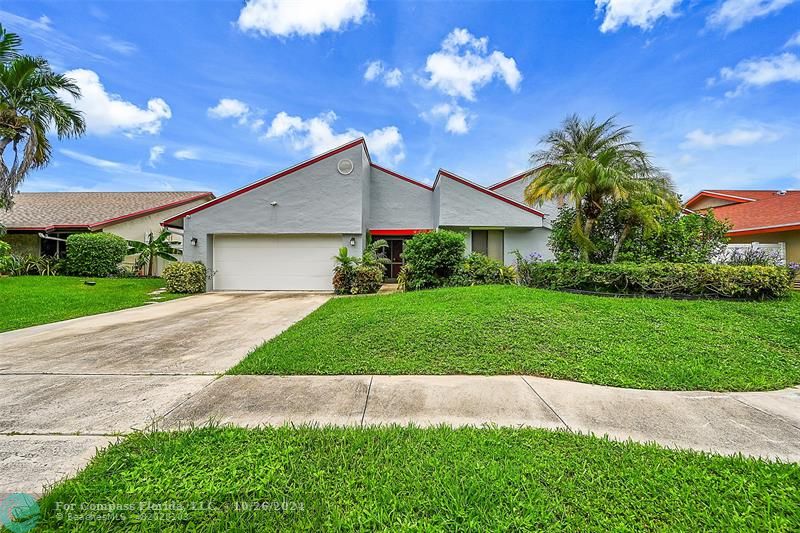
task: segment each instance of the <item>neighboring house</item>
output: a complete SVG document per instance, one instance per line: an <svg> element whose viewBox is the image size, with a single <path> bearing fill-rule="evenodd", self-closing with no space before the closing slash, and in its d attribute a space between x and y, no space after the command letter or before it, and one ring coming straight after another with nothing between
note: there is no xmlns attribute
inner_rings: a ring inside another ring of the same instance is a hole
<svg viewBox="0 0 800 533"><path fill-rule="evenodd" d="M753 246L777 252L787 262L800 262L800 191L794 190L703 190L692 197L685 203L685 207L695 212L704 212L712 208L716 218L728 221L733 227L728 233L731 247Z"/></svg>
<svg viewBox="0 0 800 533"><path fill-rule="evenodd" d="M389 279L396 277L402 264L403 242L415 234L439 228L446 228L464 233L467 251L478 251L510 264L515 249L525 254L536 252L549 257L547 245L549 231L544 210L524 205L515 190L509 196L503 183L487 188L445 170L439 170L433 185L419 182L372 163L364 139L359 139L165 220L165 226L184 230L184 261L203 261L212 274L208 290L331 290L333 257L341 246L346 246L353 255L361 255L367 238L386 239L389 244Z"/></svg>
<svg viewBox="0 0 800 533"><path fill-rule="evenodd" d="M61 257L66 255L66 237L75 233L104 231L118 235L128 240L144 241L148 234L158 235L161 230L160 221L179 212L202 204L214 198L211 192L62 192L16 193L14 206L8 212L0 208L0 222L8 232L0 238L12 245L12 252L17 254L46 255ZM175 235L171 242L180 247L180 235ZM132 265L135 257L128 256L125 263ZM163 265L160 259L156 269L159 274Z"/></svg>

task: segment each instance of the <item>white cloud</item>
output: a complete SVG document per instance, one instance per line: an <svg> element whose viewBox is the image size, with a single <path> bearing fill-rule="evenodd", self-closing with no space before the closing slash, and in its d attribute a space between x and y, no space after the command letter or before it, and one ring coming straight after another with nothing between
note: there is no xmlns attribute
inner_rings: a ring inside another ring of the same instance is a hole
<svg viewBox="0 0 800 533"><path fill-rule="evenodd" d="M388 87L397 87L402 83L403 79L402 71L397 68L387 70L382 61L378 60L368 62L363 76L366 81L374 81L380 79Z"/></svg>
<svg viewBox="0 0 800 533"><path fill-rule="evenodd" d="M275 138L286 138L295 150L307 150L312 153L321 153L359 137L365 137L371 154L380 160L396 164L403 160L405 156L403 139L397 127L389 126L364 133L354 129L349 129L341 133L334 132L333 124L337 117L333 110L307 120L297 116L292 116L280 111L273 119L271 124L264 137L268 139Z"/></svg>
<svg viewBox="0 0 800 533"><path fill-rule="evenodd" d="M165 152L165 146L161 145L156 145L151 148L149 154L148 165L153 167L160 161L162 157Z"/></svg>
<svg viewBox="0 0 800 533"><path fill-rule="evenodd" d="M94 167L108 170L111 169L122 169L125 165L121 163L103 159L71 150L67 149L59 149L60 153L70 158Z"/></svg>
<svg viewBox="0 0 800 533"><path fill-rule="evenodd" d="M161 98L156 97L148 100L146 108L141 108L134 104L124 100L119 95L108 93L100 81L99 77L94 71L85 69L78 69L65 72L66 76L73 79L79 86L83 96L74 103L75 107L84 113L88 132L93 134L104 135L116 132L121 132L129 136L136 134L157 134L161 129L162 121L171 118L172 114L169 105ZM69 102L71 97L66 96Z"/></svg>
<svg viewBox="0 0 800 533"><path fill-rule="evenodd" d="M102 35L98 37L98 41L104 46L114 51L123 55L131 55L137 51L138 47L134 44L128 41L120 40L108 35Z"/></svg>
<svg viewBox="0 0 800 533"><path fill-rule="evenodd" d="M368 63L364 73L364 79L368 81L372 81L379 77L384 71L384 67L382 61L376 60Z"/></svg>
<svg viewBox="0 0 800 533"><path fill-rule="evenodd" d="M248 0L240 12L237 24L241 31L258 33L264 36L278 36L282 37L293 36L318 35L326 31L343 31L350 23L359 24L367 14L367 0L294 0L290 1L274 0Z"/></svg>
<svg viewBox="0 0 800 533"><path fill-rule="evenodd" d="M67 157L103 171L102 177L91 187L84 187L76 188L65 184L51 183L49 188L37 188L35 183L27 190L52 190L56 188L60 189L97 190L211 190L207 185L177 177L143 170L139 164L130 164L104 159L67 149L60 149L59 153Z"/></svg>
<svg viewBox="0 0 800 533"><path fill-rule="evenodd" d="M443 120L445 124L445 130L456 135L462 135L468 133L470 129L473 116L469 114L467 110L455 104L442 103L435 106L428 111L421 114L422 118L431 122L435 122Z"/></svg>
<svg viewBox="0 0 800 533"><path fill-rule="evenodd" d="M208 116L214 119L229 119L227 118L237 119L237 124L245 126L249 126L252 131L256 132L260 130L265 123L263 119L257 118L261 111L255 110L246 103L237 99L221 98L215 107L208 108L207 112Z"/></svg>
<svg viewBox="0 0 800 533"><path fill-rule="evenodd" d="M795 47L800 47L800 31L798 31L790 37L788 41L784 44L784 48Z"/></svg>
<svg viewBox="0 0 800 533"><path fill-rule="evenodd" d="M269 163L264 160L237 153L233 153L208 146L206 147L187 147L176 150L172 153L173 158L183 161L199 161L252 168L265 168L269 167Z"/></svg>
<svg viewBox="0 0 800 533"><path fill-rule="evenodd" d="M196 151L191 149L181 149L174 152L173 155L176 159L183 160L196 160L200 159Z"/></svg>
<svg viewBox="0 0 800 533"><path fill-rule="evenodd" d="M604 33L616 31L626 24L646 30L650 30L661 17L671 18L677 16L676 8L683 0L595 0L596 11L598 15L604 13L604 18L599 30Z"/></svg>
<svg viewBox="0 0 800 533"><path fill-rule="evenodd" d="M423 83L428 87L437 89L443 93L455 97L461 97L474 102L476 92L495 78L501 78L512 91L518 90L522 76L513 58L507 57L502 51L487 52L488 37L476 38L467 29L455 28L443 41L440 50L428 56L424 70L431 76Z"/></svg>
<svg viewBox="0 0 800 533"><path fill-rule="evenodd" d="M734 67L726 67L721 69L719 79L726 81L738 82L737 88L733 91L728 91L725 96L732 97L739 96L749 87L761 87L783 81L800 82L800 58L792 53L786 52L779 55L743 60Z"/></svg>
<svg viewBox="0 0 800 533"><path fill-rule="evenodd" d="M246 103L236 99L223 98L219 100L217 105L208 109L207 112L210 117L218 119L229 118L241 118L246 116L250 111L249 107Z"/></svg>
<svg viewBox="0 0 800 533"><path fill-rule="evenodd" d="M723 146L744 146L761 143L765 143L774 142L782 136L777 132L764 127L746 128L736 128L726 132L718 133L708 133L701 129L696 129L686 134L685 142L681 144L681 148L692 149L711 149Z"/></svg>
<svg viewBox="0 0 800 533"><path fill-rule="evenodd" d="M724 0L715 11L710 14L707 20L709 26L724 27L726 31L735 31L754 19L762 17L778 11L791 4L797 0Z"/></svg>
<svg viewBox="0 0 800 533"><path fill-rule="evenodd" d="M398 68L394 68L385 73L384 78L384 84L388 87L397 87L402 83L403 79L403 74Z"/></svg>

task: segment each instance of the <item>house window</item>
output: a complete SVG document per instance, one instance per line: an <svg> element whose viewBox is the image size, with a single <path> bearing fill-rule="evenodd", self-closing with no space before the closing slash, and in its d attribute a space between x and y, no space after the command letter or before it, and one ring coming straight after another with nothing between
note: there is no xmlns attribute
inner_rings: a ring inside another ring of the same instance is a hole
<svg viewBox="0 0 800 533"><path fill-rule="evenodd" d="M504 261L504 234L503 230L472 230L472 251L483 254L500 261Z"/></svg>

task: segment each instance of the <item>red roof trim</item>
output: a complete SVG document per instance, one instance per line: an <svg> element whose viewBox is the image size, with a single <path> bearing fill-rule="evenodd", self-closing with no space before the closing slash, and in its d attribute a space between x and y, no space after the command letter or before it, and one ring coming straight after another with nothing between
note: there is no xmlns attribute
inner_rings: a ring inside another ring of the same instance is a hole
<svg viewBox="0 0 800 533"><path fill-rule="evenodd" d="M400 174L384 167L378 165L374 163L371 163L371 166L381 171L399 179L406 181L413 184L431 191L434 189L431 186L407 177Z"/></svg>
<svg viewBox="0 0 800 533"><path fill-rule="evenodd" d="M213 193L209 192L204 192L190 197L175 201L159 206L138 211L128 214L116 217L95 223L89 225L89 229L98 229L110 225L124 221L129 219L136 218L186 204L207 197L214 197Z"/></svg>
<svg viewBox="0 0 800 533"><path fill-rule="evenodd" d="M161 222L162 226L169 225L169 223L208 208L245 193L295 172L327 158L359 145L362 144L369 160L369 156L364 138L362 137L307 160L277 173L240 188L201 205L190 209Z"/></svg>
<svg viewBox="0 0 800 533"><path fill-rule="evenodd" d="M420 233L426 233L432 231L432 229L424 228L426 229L370 229L369 233L374 236L391 236L396 235L400 236L405 235L414 235Z"/></svg>
<svg viewBox="0 0 800 533"><path fill-rule="evenodd" d="M493 197L518 208L544 218L544 214L543 213L491 190L485 187L449 172L443 169L440 169L434 183L434 189L438 181L439 176L443 175L448 178L470 187L478 191Z"/></svg>
<svg viewBox="0 0 800 533"><path fill-rule="evenodd" d="M688 206L693 203L697 200L703 197L715 198L720 199L727 200L731 200L735 203L744 203L748 202L757 201L754 199L748 198L731 195L715 192L703 190L699 192L692 197L686 202L685 202L684 206Z"/></svg>
<svg viewBox="0 0 800 533"><path fill-rule="evenodd" d="M800 223L795 222L786 224L751 228L747 228L736 230L732 230L728 231L728 235L737 236L751 235L765 233L783 232L786 231L800 230Z"/></svg>
<svg viewBox="0 0 800 533"><path fill-rule="evenodd" d="M531 173L539 170L549 165L546 164L535 168L527 170L488 187L489 190L494 190L498 189L522 179Z"/></svg>

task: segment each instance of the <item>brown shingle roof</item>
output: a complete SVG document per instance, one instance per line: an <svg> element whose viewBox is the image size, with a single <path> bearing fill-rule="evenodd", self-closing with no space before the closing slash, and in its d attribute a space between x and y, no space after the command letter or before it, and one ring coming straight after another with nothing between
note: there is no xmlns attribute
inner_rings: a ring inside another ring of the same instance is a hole
<svg viewBox="0 0 800 533"><path fill-rule="evenodd" d="M162 192L61 192L17 193L14 198L14 205L10 211L0 210L0 223L10 230L15 229L48 230L54 227L62 226L92 229L92 227L101 226L113 221L141 216L184 204L203 198L213 199L213 193L198 191L164 191Z"/></svg>

